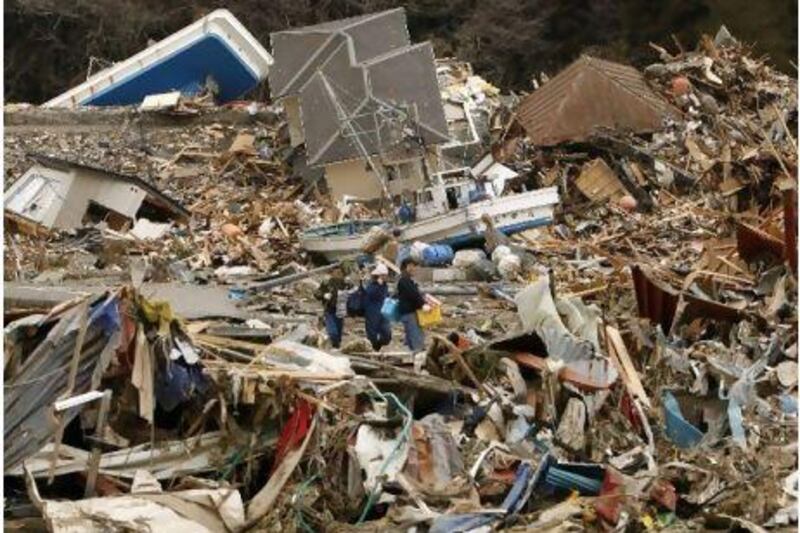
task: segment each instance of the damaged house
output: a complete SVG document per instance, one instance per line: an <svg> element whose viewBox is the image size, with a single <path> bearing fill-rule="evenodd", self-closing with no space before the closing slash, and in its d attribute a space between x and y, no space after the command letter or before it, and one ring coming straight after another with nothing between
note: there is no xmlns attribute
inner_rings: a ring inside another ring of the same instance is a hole
<svg viewBox="0 0 800 533"><path fill-rule="evenodd" d="M334 199L352 196L368 200L417 190L425 184L429 168L438 168L435 147L450 141L437 78L432 45L428 42L411 45L403 8L271 34L275 66L269 73L272 98L282 102L287 114L292 144L296 146L305 143L308 165L314 167L324 167L328 187Z"/></svg>
<svg viewBox="0 0 800 533"><path fill-rule="evenodd" d="M562 142L587 140L598 128L630 131L636 133L652 132L660 129L665 118L678 112L649 88L642 74L634 68L584 55L521 101L518 110L518 120L533 143L540 146L552 146Z"/></svg>
<svg viewBox="0 0 800 533"><path fill-rule="evenodd" d="M191 215L187 210L153 186L140 178L107 171L103 169L58 158L41 155L30 155L34 163L5 193L5 210L7 215L16 216L46 228L67 229L79 228L88 223L105 222L112 230L125 231L144 218L148 222L168 224L172 222L185 223Z"/></svg>

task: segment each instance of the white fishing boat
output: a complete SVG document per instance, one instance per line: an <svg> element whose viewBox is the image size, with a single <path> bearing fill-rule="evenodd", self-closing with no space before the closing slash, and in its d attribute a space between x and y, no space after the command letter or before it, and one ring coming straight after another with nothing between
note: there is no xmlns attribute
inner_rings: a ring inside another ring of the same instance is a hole
<svg viewBox="0 0 800 533"><path fill-rule="evenodd" d="M82 83L45 103L43 107L64 107L138 104L149 95L179 90L183 94L195 94L212 81L218 89L217 102L222 103L236 99L265 79L274 59L244 26L227 10L219 9L140 52L92 76Z"/></svg>
<svg viewBox="0 0 800 533"><path fill-rule="evenodd" d="M559 202L557 187L552 187L469 202L469 183L433 186L417 193L417 221L395 226L388 220L357 220L311 228L303 233L300 240L302 246L306 251L331 261L351 258L360 254L367 235L373 227L380 226L393 231L401 244L421 241L431 244L446 244L457 247L482 239L486 226L483 219L486 214L490 217L496 229L508 235L552 223L554 206Z"/></svg>

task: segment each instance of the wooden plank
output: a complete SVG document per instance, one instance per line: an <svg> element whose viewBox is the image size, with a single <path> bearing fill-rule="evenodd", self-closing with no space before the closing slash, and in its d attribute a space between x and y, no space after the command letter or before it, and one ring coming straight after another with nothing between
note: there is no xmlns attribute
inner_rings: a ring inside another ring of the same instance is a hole
<svg viewBox="0 0 800 533"><path fill-rule="evenodd" d="M600 390L609 388L606 384L594 380L567 367L563 367L558 374L558 378L564 381L568 381L583 389L590 390ZM547 359L542 357L526 353L517 353L512 357L519 365L540 371L546 370L547 366Z"/></svg>
<svg viewBox="0 0 800 533"><path fill-rule="evenodd" d="M619 371L623 382L631 395L639 399L646 407L651 408L651 403L644 388L637 371L630 358L629 354L619 331L615 328L611 326L606 326L605 329L607 339L610 345L609 354Z"/></svg>
<svg viewBox="0 0 800 533"><path fill-rule="evenodd" d="M483 383L479 380L463 357L463 352L451 342L447 339L440 335L434 335L433 338L443 344L454 358L458 364L477 388L483 392L488 397L492 395L490 393L486 388Z"/></svg>
<svg viewBox="0 0 800 533"><path fill-rule="evenodd" d="M102 451L99 445L95 443L89 460L87 478L84 495L84 498L89 498L94 495L96 482L99 468ZM95 432L95 437L101 442L105 434L106 422L112 394L111 390L105 390L102 397L101 404L96 423Z"/></svg>
<svg viewBox="0 0 800 533"><path fill-rule="evenodd" d="M61 399L66 399L71 395L75 385L81 352L88 326L89 308L88 300L84 300L79 310L81 314L80 323L69 371L67 387L63 394L61 395ZM65 427L64 417L57 417L58 424L54 438L54 449L50 469L48 484L52 484L55 474L55 469L58 457L60 444L63 438L63 434ZM55 417L55 405L53 413Z"/></svg>

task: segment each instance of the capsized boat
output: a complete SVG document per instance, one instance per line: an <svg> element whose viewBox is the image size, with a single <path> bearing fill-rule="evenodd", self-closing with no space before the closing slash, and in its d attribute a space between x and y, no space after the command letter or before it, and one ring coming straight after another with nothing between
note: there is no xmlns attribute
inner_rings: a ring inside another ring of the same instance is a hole
<svg viewBox="0 0 800 533"><path fill-rule="evenodd" d="M377 219L348 221L336 224L313 227L304 232L300 239L301 246L311 254L320 256L330 261L352 258L360 254L368 232L376 226L394 230L399 242L406 243L421 241L431 244L447 244L457 248L482 239L486 226L482 219L486 214L493 220L496 229L508 235L552 223L554 206L559 202L557 187L552 187L469 202L468 183L446 186L437 186L417 192L417 196L428 201L417 203L417 220L407 224L393 226L390 221Z"/></svg>
<svg viewBox="0 0 800 533"><path fill-rule="evenodd" d="M75 107L85 105L101 106L138 104L148 95L176 91L189 95L197 93L212 80L218 89L217 102L222 103L236 99L265 79L274 59L229 10L219 9L142 51L92 76L83 83L46 102L43 107Z"/></svg>

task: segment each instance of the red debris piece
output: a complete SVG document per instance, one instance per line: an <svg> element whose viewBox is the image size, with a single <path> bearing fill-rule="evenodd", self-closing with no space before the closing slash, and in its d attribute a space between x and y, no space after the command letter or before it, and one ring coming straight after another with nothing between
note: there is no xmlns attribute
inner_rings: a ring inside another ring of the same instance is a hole
<svg viewBox="0 0 800 533"><path fill-rule="evenodd" d="M662 507L671 511L676 510L677 498L676 488L668 481L659 479L655 481L651 487L650 494L651 499Z"/></svg>
<svg viewBox="0 0 800 533"><path fill-rule="evenodd" d="M673 79L671 85L672 89L672 93L676 96L680 96L688 94L691 90L691 83L687 77L683 76L678 76Z"/></svg>
<svg viewBox="0 0 800 533"><path fill-rule="evenodd" d="M297 403L294 411L282 430L276 448L276 453L272 471L280 464L288 451L296 447L302 442L310 427L313 414L313 408L307 401L300 399Z"/></svg>
<svg viewBox="0 0 800 533"><path fill-rule="evenodd" d="M618 522L625 497L624 486L624 480L621 474L612 468L606 468L604 477L599 496L594 502L594 506L596 511L599 516L612 525Z"/></svg>

